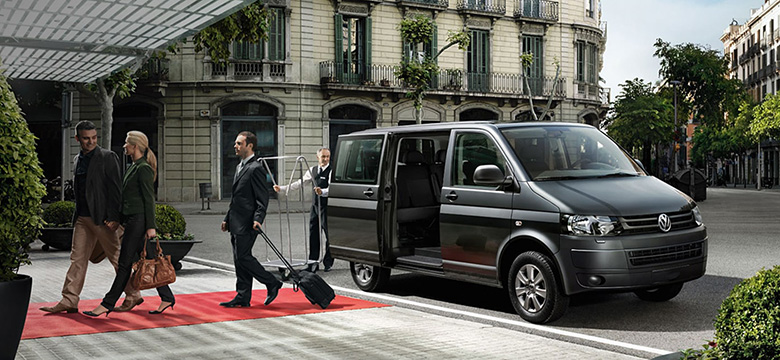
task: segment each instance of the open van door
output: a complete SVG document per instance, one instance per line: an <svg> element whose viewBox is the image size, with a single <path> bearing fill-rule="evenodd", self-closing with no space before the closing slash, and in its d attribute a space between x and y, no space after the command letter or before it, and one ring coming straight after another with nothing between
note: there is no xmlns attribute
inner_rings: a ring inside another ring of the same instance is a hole
<svg viewBox="0 0 780 360"><path fill-rule="evenodd" d="M387 141L387 134L348 136L340 136L333 161L334 170L329 187L328 220L330 249L334 257L353 262L380 265L381 261L382 236L383 190L381 184L381 165Z"/></svg>

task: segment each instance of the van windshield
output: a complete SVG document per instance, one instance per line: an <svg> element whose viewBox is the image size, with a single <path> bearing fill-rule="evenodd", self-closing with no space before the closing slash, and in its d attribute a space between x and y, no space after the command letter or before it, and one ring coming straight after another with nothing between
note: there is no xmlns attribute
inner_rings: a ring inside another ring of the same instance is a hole
<svg viewBox="0 0 780 360"><path fill-rule="evenodd" d="M591 127L540 126L530 127L502 128L501 132L512 147L515 154L531 178L538 181L606 177L635 176L645 175L639 166L616 144L598 129Z"/></svg>

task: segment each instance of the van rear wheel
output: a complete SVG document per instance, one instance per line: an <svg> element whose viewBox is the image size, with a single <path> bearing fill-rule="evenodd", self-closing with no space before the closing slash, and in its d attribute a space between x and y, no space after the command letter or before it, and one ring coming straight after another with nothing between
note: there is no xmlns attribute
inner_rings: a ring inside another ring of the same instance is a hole
<svg viewBox="0 0 780 360"><path fill-rule="evenodd" d="M538 324L550 322L558 319L564 314L568 306L569 298L562 291L554 271L553 262L546 255L533 251L520 254L514 261L510 269L507 286L511 302L517 313L527 321Z"/></svg>
<svg viewBox="0 0 780 360"><path fill-rule="evenodd" d="M683 286L683 282L674 284L665 285L654 288L634 291L635 295L641 299L647 301L658 302L662 302L667 301L677 296L680 292Z"/></svg>
<svg viewBox="0 0 780 360"><path fill-rule="evenodd" d="M388 284L391 270L383 267L354 262L350 262L350 269L354 283L362 290L369 292L375 292L380 291Z"/></svg>

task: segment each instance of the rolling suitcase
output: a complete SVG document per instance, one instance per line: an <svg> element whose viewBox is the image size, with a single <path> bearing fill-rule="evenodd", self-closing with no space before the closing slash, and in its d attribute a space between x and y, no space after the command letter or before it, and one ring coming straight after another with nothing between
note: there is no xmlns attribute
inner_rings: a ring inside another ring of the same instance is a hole
<svg viewBox="0 0 780 360"><path fill-rule="evenodd" d="M296 292L300 289L311 304L317 305L324 309L326 309L335 297L333 289L317 274L306 271L298 271L293 268L263 231L260 231L260 234L284 264L291 273L290 277L293 281L293 288Z"/></svg>

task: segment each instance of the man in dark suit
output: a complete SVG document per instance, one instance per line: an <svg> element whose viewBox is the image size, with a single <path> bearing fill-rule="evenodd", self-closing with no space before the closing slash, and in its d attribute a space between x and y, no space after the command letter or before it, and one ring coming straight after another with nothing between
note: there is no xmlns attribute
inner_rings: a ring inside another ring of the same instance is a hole
<svg viewBox="0 0 780 360"><path fill-rule="evenodd" d="M276 297L283 284L267 271L252 254L252 249L265 217L269 200L269 191L266 181L266 173L256 160L255 151L257 144L257 138L252 132L244 131L239 134L235 140L234 149L240 160L232 186L232 197L227 214L221 225L222 231L229 231L232 247L237 280L236 285L237 294L231 301L219 303L223 307L246 307L250 306L253 278L264 284L267 289L267 297L264 304L269 305Z"/></svg>
<svg viewBox="0 0 780 360"><path fill-rule="evenodd" d="M43 311L54 313L64 312L72 313L77 312L80 295L83 287L90 258L96 262L102 261L102 256L92 256L104 252L116 271L120 245L118 230L120 217L121 187L119 157L113 152L98 146L96 126L91 121L82 121L77 124L75 138L80 145L81 150L74 160L74 187L76 199L76 210L74 214L74 227L70 257L71 263L66 275L60 302L54 306L39 308ZM143 301L139 292L128 285L125 290L127 294L125 302L137 304Z"/></svg>

